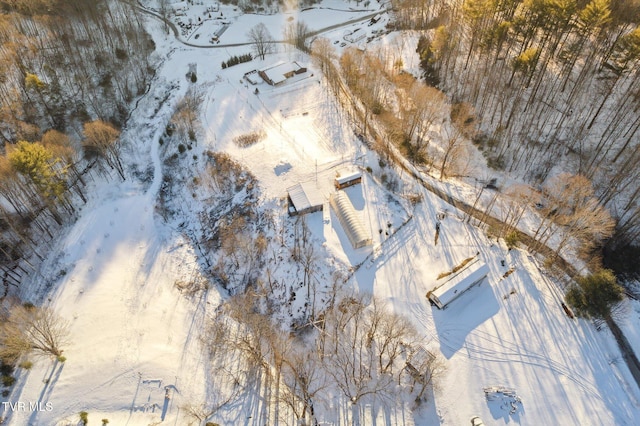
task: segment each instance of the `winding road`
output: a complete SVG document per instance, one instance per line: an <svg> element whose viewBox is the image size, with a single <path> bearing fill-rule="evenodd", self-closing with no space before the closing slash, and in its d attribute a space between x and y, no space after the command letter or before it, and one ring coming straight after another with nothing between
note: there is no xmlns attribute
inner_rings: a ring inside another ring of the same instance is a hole
<svg viewBox="0 0 640 426"><path fill-rule="evenodd" d="M197 48L210 49L233 47L245 46L253 44L252 42L232 43L209 45L204 45L191 43L183 39L179 30L173 22L154 10L145 7L138 2L125 1L142 12L163 21L172 31L177 41L186 46ZM307 33L307 38L313 38L323 33L344 27L352 24L369 20L375 16L386 11L387 10L378 10L366 15L337 24L332 25ZM289 43L289 42L282 40L274 40L273 43ZM355 12L364 12L362 11L352 11Z"/></svg>

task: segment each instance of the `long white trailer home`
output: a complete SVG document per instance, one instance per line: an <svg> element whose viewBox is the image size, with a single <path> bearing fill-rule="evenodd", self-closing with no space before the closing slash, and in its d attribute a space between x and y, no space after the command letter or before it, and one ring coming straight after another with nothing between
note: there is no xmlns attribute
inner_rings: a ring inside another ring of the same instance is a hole
<svg viewBox="0 0 640 426"><path fill-rule="evenodd" d="M459 271L442 284L427 293L428 299L440 309L445 307L475 285L480 283L489 273L489 269L487 265L478 258L463 269Z"/></svg>

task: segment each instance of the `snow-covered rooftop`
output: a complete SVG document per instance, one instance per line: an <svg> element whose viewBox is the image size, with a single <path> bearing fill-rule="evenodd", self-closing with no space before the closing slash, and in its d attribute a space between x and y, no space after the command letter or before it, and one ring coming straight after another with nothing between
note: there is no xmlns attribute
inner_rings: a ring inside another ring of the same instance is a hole
<svg viewBox="0 0 640 426"><path fill-rule="evenodd" d="M489 269L487 265L479 259L476 259L463 269L434 289L430 294L430 298L441 308L446 306L474 285L483 279L489 273Z"/></svg>
<svg viewBox="0 0 640 426"><path fill-rule="evenodd" d="M348 197L344 192L337 192L331 196L330 203L339 219L340 223L344 229L350 241L354 248L360 248L371 244L372 240L370 234L365 229L359 216Z"/></svg>
<svg viewBox="0 0 640 426"><path fill-rule="evenodd" d="M342 185L348 182L354 181L355 180L361 178L362 174L358 171L354 171L350 172L344 172L340 173L340 176L336 177L336 182L340 185Z"/></svg>
<svg viewBox="0 0 640 426"><path fill-rule="evenodd" d="M303 68L297 62L293 61L294 62L280 62L274 65L267 68L260 70L268 79L270 84L277 85L283 82L288 78L292 76L290 75L297 72Z"/></svg>
<svg viewBox="0 0 640 426"><path fill-rule="evenodd" d="M299 183L288 188L287 193L296 212L304 212L317 207L322 206L323 202L322 195L308 183Z"/></svg>

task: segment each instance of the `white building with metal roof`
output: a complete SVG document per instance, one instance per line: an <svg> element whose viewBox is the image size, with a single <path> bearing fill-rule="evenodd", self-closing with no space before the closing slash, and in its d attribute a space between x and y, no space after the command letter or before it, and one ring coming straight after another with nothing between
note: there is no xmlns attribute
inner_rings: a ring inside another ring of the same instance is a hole
<svg viewBox="0 0 640 426"><path fill-rule="evenodd" d="M489 269L487 265L479 259L476 259L443 283L427 293L427 297L440 309L442 309L459 297L464 293L483 280L489 274Z"/></svg>

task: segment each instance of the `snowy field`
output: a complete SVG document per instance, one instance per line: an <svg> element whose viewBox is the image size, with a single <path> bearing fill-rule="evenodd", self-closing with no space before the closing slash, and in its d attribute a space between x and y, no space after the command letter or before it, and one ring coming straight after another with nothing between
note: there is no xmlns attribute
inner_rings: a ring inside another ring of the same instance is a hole
<svg viewBox="0 0 640 426"><path fill-rule="evenodd" d="M197 86L203 89L202 132L189 155L201 157L206 150L225 151L255 174L261 188L262 203L281 206L280 221L287 221L284 203L287 188L302 181L314 186L327 204L337 171L358 169L364 173L363 182L346 191L374 244L354 251L333 212L315 212L306 217L314 238L323 248L325 273L330 274L332 265L354 272L347 284L385 300L395 312L408 316L423 335L425 348L442 354L447 370L427 403L413 412L409 401L389 415L375 412L366 417L366 423L409 425L468 425L471 417L478 414L487 425L636 425L640 418L640 392L626 366L613 337L607 330L597 331L589 321L567 319L560 305L561 293L526 252L508 249L465 221L461 213L401 175L398 191L391 193L382 182L382 175L396 173L380 165L377 156L360 144L308 56L285 48L261 61L251 61L221 71L220 63L235 54L247 53L249 46L221 49L189 48L164 33L161 23L150 19L148 25L163 61L150 91L141 101L123 135L129 167L153 177L97 182L95 195L31 280L30 291L71 322L71 343L65 350L65 364L39 358L30 371L22 371L8 400L48 403L52 409L4 411L11 425L77 425L79 411L88 411L91 425L109 418L109 425L189 424L182 407L189 402L207 400L209 367L200 340L204 322L226 296L215 285L195 298L184 297L174 284L201 274L201 264L194 246L173 222L166 222L155 212L163 175L158 141L177 103L190 84L185 77L190 63L197 67ZM440 274L476 254L491 268L487 279L441 311L430 305L425 296ZM245 73L281 62L296 61L309 69L276 88L263 83L252 85L242 78ZM287 16L234 15L221 40L243 42L247 29L259 22L269 23L272 34L281 34ZM299 13L312 29L352 20L350 13L324 10ZM378 42L399 47L407 68L417 67L414 35L393 35ZM266 138L243 149L232 141L242 134L262 130ZM349 424L329 410L317 415L328 424ZM487 399L484 387L504 387L518 395L492 394ZM326 5L344 11L356 4L333 1ZM405 199L406 194L422 194L423 200L414 206ZM436 217L442 217L439 239L435 244ZM244 418L243 424L254 424L247 406Z"/></svg>

